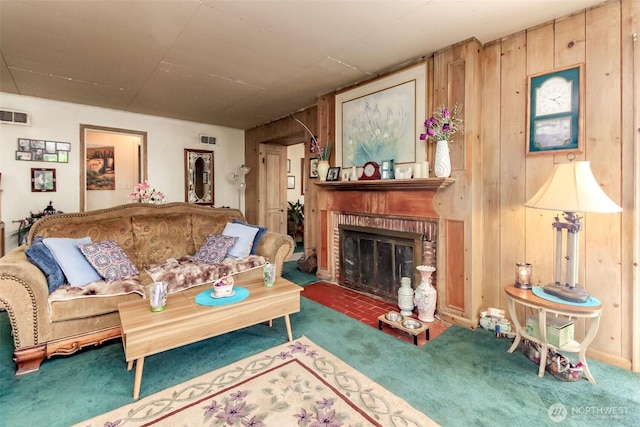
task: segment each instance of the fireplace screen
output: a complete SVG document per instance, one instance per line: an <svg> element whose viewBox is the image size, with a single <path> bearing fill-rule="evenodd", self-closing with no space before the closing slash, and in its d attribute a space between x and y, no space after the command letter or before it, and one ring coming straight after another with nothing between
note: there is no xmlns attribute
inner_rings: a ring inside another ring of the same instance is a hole
<svg viewBox="0 0 640 427"><path fill-rule="evenodd" d="M397 300L397 294L402 277L411 277L414 287L419 276L416 271L415 267L421 264L423 247L421 234L354 226L341 225L339 229L340 243L340 283L344 286L378 296L394 304Z"/></svg>

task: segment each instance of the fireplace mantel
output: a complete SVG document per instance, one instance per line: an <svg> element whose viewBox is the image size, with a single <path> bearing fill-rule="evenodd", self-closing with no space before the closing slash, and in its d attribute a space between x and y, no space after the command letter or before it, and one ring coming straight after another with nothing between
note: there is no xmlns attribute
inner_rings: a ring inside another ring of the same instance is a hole
<svg viewBox="0 0 640 427"><path fill-rule="evenodd" d="M336 214L362 215L372 219L365 222L384 220L412 221L417 223L439 221L440 215L434 205L434 198L438 192L454 183L454 178L420 178L418 179L409 179L321 182L316 182L317 189L318 237L317 245L318 265L318 276L326 280L336 281L336 267L338 236L337 231Z"/></svg>
<svg viewBox="0 0 640 427"><path fill-rule="evenodd" d="M420 190L437 191L445 188L455 182L455 178L420 178L416 179L371 180L347 181L338 181L334 182L320 181L314 183L324 190L341 191L349 190L364 191L392 191L415 190Z"/></svg>

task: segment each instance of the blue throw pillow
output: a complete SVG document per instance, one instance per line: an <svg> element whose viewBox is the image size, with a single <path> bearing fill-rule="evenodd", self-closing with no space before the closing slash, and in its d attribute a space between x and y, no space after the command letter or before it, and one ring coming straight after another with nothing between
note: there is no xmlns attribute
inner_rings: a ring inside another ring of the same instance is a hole
<svg viewBox="0 0 640 427"><path fill-rule="evenodd" d="M45 238L43 242L51 252L65 275L69 283L73 287L81 287L89 283L102 280L102 278L91 265L83 255L78 246L80 244L87 244L92 243L90 236L81 239L61 238Z"/></svg>
<svg viewBox="0 0 640 427"><path fill-rule="evenodd" d="M39 236L36 236L29 247L25 251L25 253L30 262L38 267L46 277L50 294L59 287L66 283L66 279L64 274L50 250L43 243L43 237Z"/></svg>
<svg viewBox="0 0 640 427"><path fill-rule="evenodd" d="M256 254L256 249L257 251L258 244L261 239L266 233L268 231L267 227L258 226L258 225L247 224L236 218L234 218L232 223L237 223L246 225L246 226L258 228L258 231L254 239L252 248L251 249L250 254Z"/></svg>
<svg viewBox="0 0 640 427"><path fill-rule="evenodd" d="M250 254L253 244L253 242L258 231L258 229L254 227L250 227L243 224L235 223L227 223L222 233L223 236L239 237L238 239L230 251L228 252L227 257L234 258L245 258Z"/></svg>

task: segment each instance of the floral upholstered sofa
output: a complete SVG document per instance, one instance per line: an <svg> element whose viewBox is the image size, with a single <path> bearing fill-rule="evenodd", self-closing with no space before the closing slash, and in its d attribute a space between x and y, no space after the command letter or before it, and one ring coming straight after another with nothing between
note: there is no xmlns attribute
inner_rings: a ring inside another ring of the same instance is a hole
<svg viewBox="0 0 640 427"><path fill-rule="evenodd" d="M132 203L111 208L86 212L59 214L40 219L32 226L26 244L12 250L0 259L0 303L7 311L12 330L17 375L38 370L42 361L55 355L69 355L86 346L95 345L120 336L119 303L145 297L145 286L155 281L167 280L171 293L192 286L210 286L211 281L231 275L237 280L262 278L262 267L267 261L276 264L278 275L282 270L283 262L292 255L295 246L292 237L262 229L251 243L249 255L238 258L227 258L215 265L194 261L208 244L208 240L226 235L229 224L258 228L245 223L242 213L235 209L206 207L185 203L171 203L160 205ZM89 277L89 284L72 286L71 277L80 271L80 265L72 263L73 271L65 270L64 277L70 281L54 289L49 289L53 275L47 270L54 262L42 266L42 261L34 260L31 254L39 243L87 240L93 243L82 248L93 248L100 243L108 243L118 248L135 275L113 279L107 274L94 280ZM204 260L210 254L204 251Z"/></svg>

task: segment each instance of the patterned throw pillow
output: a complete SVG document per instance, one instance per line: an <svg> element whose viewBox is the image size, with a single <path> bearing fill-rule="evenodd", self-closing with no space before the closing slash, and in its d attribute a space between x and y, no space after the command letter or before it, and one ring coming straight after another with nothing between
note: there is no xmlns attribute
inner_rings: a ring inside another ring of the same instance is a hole
<svg viewBox="0 0 640 427"><path fill-rule="evenodd" d="M81 252L98 273L108 282L125 279L139 274L139 272L127 256L122 248L114 241L109 240L88 244L82 244L78 245Z"/></svg>
<svg viewBox="0 0 640 427"><path fill-rule="evenodd" d="M238 237L217 235L218 234L209 234L205 240L203 246L190 258L194 261L212 265L221 263L225 258L238 239Z"/></svg>

